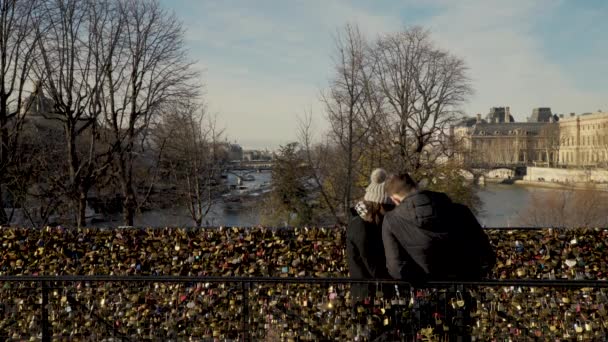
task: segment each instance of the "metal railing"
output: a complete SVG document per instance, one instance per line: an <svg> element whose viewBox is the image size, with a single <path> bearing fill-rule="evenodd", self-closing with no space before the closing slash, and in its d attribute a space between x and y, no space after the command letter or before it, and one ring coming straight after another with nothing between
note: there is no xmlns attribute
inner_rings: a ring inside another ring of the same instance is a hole
<svg viewBox="0 0 608 342"><path fill-rule="evenodd" d="M453 341L474 337L478 340L498 339L518 336L522 339L556 339L603 340L608 337L608 298L605 292L608 281L556 280L495 280L454 282L434 281L412 287L409 283L392 280L358 280L346 278L227 277L135 276L0 276L0 339L5 340L20 340L30 337L44 341L62 338L101 340L182 340L186 339L247 341L264 339L294 341L317 340L370 340L384 333L391 340ZM350 289L353 284L368 284L375 294L357 302L350 297ZM398 291L389 296L386 289L394 289L395 284Z"/></svg>

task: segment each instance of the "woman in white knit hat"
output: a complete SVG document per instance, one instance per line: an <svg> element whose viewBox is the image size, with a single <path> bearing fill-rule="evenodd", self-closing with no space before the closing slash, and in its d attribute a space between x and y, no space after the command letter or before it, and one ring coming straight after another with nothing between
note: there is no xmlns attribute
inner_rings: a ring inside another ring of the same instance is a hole
<svg viewBox="0 0 608 342"><path fill-rule="evenodd" d="M346 246L350 276L356 279L390 279L386 266L385 256L382 238L382 223L385 213L391 210L395 207L391 199L384 191L384 182L388 176L384 169L379 168L373 171L370 178L371 183L367 187L363 200L357 203L351 210L352 217L347 228ZM383 297L390 298L390 285L380 289L373 284L352 284L351 289L351 296L356 306L372 303L377 292L383 292Z"/></svg>

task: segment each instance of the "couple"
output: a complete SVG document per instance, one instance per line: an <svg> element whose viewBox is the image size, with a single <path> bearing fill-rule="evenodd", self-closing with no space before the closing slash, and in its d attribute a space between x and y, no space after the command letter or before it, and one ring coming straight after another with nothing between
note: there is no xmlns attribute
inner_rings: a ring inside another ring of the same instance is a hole
<svg viewBox="0 0 608 342"><path fill-rule="evenodd" d="M363 279L383 279L392 278L409 281L414 284L430 280L476 280L488 275L495 262L495 255L487 236L468 207L452 202L447 194L419 189L415 181L406 173L388 176L384 169L377 169L372 172L371 181L361 202L357 203L351 211L352 215L347 232L347 250L349 269L352 278ZM351 295L356 302L374 296L373 287L366 284L352 284Z"/></svg>

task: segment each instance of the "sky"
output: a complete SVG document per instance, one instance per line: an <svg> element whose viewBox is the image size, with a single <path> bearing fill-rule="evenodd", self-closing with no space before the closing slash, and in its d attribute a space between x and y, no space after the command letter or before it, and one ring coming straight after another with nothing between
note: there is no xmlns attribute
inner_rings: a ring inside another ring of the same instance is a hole
<svg viewBox="0 0 608 342"><path fill-rule="evenodd" d="M165 7L174 11L186 30L186 46L201 75L205 88L205 100L231 142L237 142L245 148L274 148L297 139L298 121L306 112L311 112L317 137L322 136L328 127L319 98L320 93L327 88L332 71L333 35L347 23L357 24L368 39L373 39L380 33L395 32L412 25L420 25L428 29L437 45L464 59L470 69L470 75L475 93L461 108L468 114L487 113L493 106L509 106L516 121L525 121L535 107L551 107L554 113L608 111L608 0L499 0L375 0L160 0Z"/></svg>

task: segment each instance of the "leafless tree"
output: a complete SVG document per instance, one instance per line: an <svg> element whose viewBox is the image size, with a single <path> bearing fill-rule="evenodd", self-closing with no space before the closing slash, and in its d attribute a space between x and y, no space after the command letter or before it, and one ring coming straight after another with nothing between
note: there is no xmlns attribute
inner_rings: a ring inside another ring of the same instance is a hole
<svg viewBox="0 0 608 342"><path fill-rule="evenodd" d="M299 121L298 128L299 142L306 161L307 166L310 171L309 173L318 190L324 205L328 210L333 220L341 224L345 223L342 216L335 205L340 203L339 199L333 196L326 183L327 178L323 171L323 165L329 165L329 160L325 158L330 155L328 152L329 148L326 142L314 143L312 114L309 110Z"/></svg>
<svg viewBox="0 0 608 342"><path fill-rule="evenodd" d="M400 32L382 36L375 45L374 56L379 66L376 75L386 100L386 111L389 118L389 127L394 128L387 135L397 137L396 142L399 151L400 165L416 175L420 170L431 166L449 150L448 137L449 127L461 114L459 108L472 92L468 76L468 70L463 60L435 46L431 40L428 32L417 26Z"/></svg>
<svg viewBox="0 0 608 342"><path fill-rule="evenodd" d="M164 103L181 99L195 97L198 89L194 84L196 74L192 68L192 64L187 58L183 40L183 30L180 21L173 15L162 9L156 0L128 0L119 2L119 12L117 16L126 23L119 34L121 42L113 54L108 66L105 70L106 74L103 90L105 124L112 132L112 140L114 144L118 178L124 199L123 208L123 220L125 225L132 225L138 204L137 190L134 184L134 167L137 156L135 149L138 138L143 141L148 137L150 124L155 121L161 112L160 107Z"/></svg>
<svg viewBox="0 0 608 342"><path fill-rule="evenodd" d="M63 128L61 123L57 121L42 120L33 118L24 124L22 134L22 141L19 147L20 158L16 160L16 169L20 171L20 175L13 177L11 186L9 190L12 196L19 205L21 214L21 220L16 220L14 224L21 224L41 228L50 223L58 223L71 214L68 209L72 207L71 199L64 196L66 176L64 163L66 146L63 142Z"/></svg>
<svg viewBox="0 0 608 342"><path fill-rule="evenodd" d="M167 185L175 188L172 199L186 207L196 226L200 226L216 200L219 192L220 165L215 147L221 139L222 131L218 129L215 119L207 113L205 106L187 101L176 108L172 106L172 112L164 115L162 123L158 126L156 134L157 145L165 143L165 151L161 164L163 169L167 171L170 180Z"/></svg>
<svg viewBox="0 0 608 342"><path fill-rule="evenodd" d="M37 23L33 14L38 4L38 0L2 0L0 4L0 225L8 223L8 218L4 210L5 189L13 173L10 169L14 166L19 155L18 150L19 136L24 118L23 114L31 103L25 102L25 92L28 84L38 36L32 28Z"/></svg>
<svg viewBox="0 0 608 342"><path fill-rule="evenodd" d="M540 154L537 158L544 164L549 167L553 167L556 166L558 153L560 144L560 139L559 124L551 122L542 127L539 131L537 142L538 153Z"/></svg>
<svg viewBox="0 0 608 342"><path fill-rule="evenodd" d="M586 189L571 189L561 190L557 193L554 191L549 192L537 191L532 194L530 204L524 212L520 213L519 220L521 224L542 227L568 227L572 228L585 227L605 227L608 223L608 219L605 214L608 209L608 201L606 201L606 193L602 190L596 188L593 184L589 184Z"/></svg>
<svg viewBox="0 0 608 342"><path fill-rule="evenodd" d="M113 54L106 51L112 51L118 42L117 34L122 29L114 21L118 12L112 1L49 0L44 2L40 9L40 24L34 27L40 36L38 45L41 57L35 64L34 72L54 104L49 113L43 113L46 119L62 122L66 149L66 168L68 177L65 183L65 193L75 203L77 227L84 224L88 193L98 176L107 170L111 161L112 151L107 149L100 152L99 139L100 131L98 119L102 109L102 86Z"/></svg>
<svg viewBox="0 0 608 342"><path fill-rule="evenodd" d="M336 187L334 183L333 189L340 199L339 205L345 216L351 204L354 180L357 173L356 167L362 152L361 145L366 142L370 126L370 117L375 111L378 105L371 92L372 86L370 82L370 69L372 62L368 54L368 45L357 26L348 25L335 37L334 73L329 90L321 96L331 129L330 138L340 151L339 156L341 164L334 171L344 170L344 174L337 177L344 186Z"/></svg>

